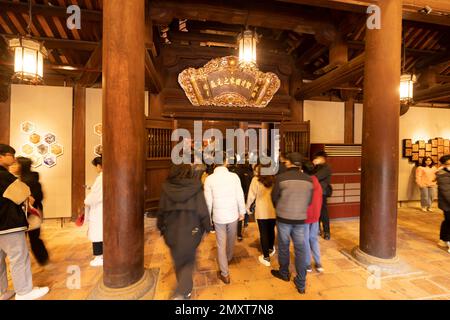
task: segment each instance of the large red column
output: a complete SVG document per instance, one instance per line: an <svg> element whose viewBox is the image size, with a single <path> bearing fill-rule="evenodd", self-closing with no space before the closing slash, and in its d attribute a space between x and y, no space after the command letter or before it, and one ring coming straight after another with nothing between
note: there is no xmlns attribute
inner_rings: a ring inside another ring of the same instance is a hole
<svg viewBox="0 0 450 320"><path fill-rule="evenodd" d="M144 275L144 132L144 93L145 89L144 58L145 11L144 0L104 0L103 19L103 127L104 131L103 146L103 153L104 235L104 285L109 288L123 288L138 282Z"/></svg>
<svg viewBox="0 0 450 320"><path fill-rule="evenodd" d="M382 259L392 259L396 257L397 213L398 183L399 149L399 86L401 63L402 1L381 0L376 3L381 8L381 29L367 30L366 40L364 94L363 136L362 161L362 185L360 235L360 250L370 256Z"/></svg>

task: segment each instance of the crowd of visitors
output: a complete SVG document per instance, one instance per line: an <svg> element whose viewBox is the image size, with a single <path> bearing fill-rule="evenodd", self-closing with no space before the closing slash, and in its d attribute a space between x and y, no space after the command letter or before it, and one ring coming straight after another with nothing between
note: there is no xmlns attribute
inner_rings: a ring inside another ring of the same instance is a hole
<svg viewBox="0 0 450 320"><path fill-rule="evenodd" d="M206 234L215 232L219 269L218 278L226 284L231 282L229 264L233 259L235 244L243 239L251 215L258 225L261 253L257 260L266 267L271 267L274 254L278 253L279 268L270 271L273 276L283 281L290 281L290 244L292 239L294 250L295 275L293 279L299 293L305 294L307 273L312 271L323 272L318 236L322 235L325 240L330 240L331 234L326 199L332 195L331 178L332 172L325 152L320 152L314 155L311 162L299 153L282 154L276 171L271 175L261 174L272 165L266 161L253 166L248 163L240 164L230 164L225 152L221 165L172 165L167 181L163 184L157 217L157 225L172 255L178 284L172 299L177 300L190 299L193 286L193 275L197 248ZM28 234L32 252L38 263L44 266L49 263L49 254L44 243L40 238L40 227L31 231L27 218L30 209L39 210L42 219L44 194L39 180L39 174L31 170L32 164L30 159L22 157L15 158L15 150L7 145L0 144L0 300L9 300L15 295L16 300L34 300L46 295L50 288L33 288L30 258L26 240ZM439 159L441 166L437 167L428 156L416 172L416 181L421 191L422 211L431 211L437 185L438 191L438 207L444 211L444 220L441 225L439 245L450 249L450 154ZM97 157L92 162L98 175L85 200L85 219L88 225L88 238L92 242L94 259L89 263L93 267L103 267L103 212L102 157ZM9 292L5 257L9 257L14 290Z"/></svg>
<svg viewBox="0 0 450 320"><path fill-rule="evenodd" d="M289 271L290 257L289 251L291 238L294 246L296 275L293 279L300 294L305 293L307 272L312 272L312 258L317 272L324 272L321 262L318 237L319 233L319 219L323 224L325 240L330 238L330 230L327 210L323 208L323 202L330 193L331 168L326 164L326 154L320 153L314 157L315 165L298 153L293 153L280 157L279 171L271 175L262 174L262 168L270 169L270 164L265 161L252 167L247 161L242 164L229 164L229 159L224 152L223 163L210 166L174 165L169 176L163 187L158 214L158 227L171 251L175 266L178 283L173 299L189 299L192 289L192 280L196 249L206 232L214 232L216 237L219 271L218 278L226 284L231 282L229 264L233 258L235 243L243 239L249 216L253 216L258 225L260 244L262 254L258 258L259 262L266 267L271 267L271 259L278 251L279 270L270 270L273 276L284 281L290 281L291 275ZM275 242L276 238L278 245L276 249Z"/></svg>

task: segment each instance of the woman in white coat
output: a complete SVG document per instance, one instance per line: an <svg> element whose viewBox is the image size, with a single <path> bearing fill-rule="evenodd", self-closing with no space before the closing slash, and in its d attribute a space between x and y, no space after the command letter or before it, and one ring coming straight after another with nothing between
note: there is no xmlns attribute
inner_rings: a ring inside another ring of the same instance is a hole
<svg viewBox="0 0 450 320"><path fill-rule="evenodd" d="M94 259L89 263L93 267L103 266L103 203L102 180L102 157L97 157L91 162L96 168L98 175L93 185L89 194L84 201L85 205L85 219L88 223L88 235L89 239L93 244L93 251Z"/></svg>

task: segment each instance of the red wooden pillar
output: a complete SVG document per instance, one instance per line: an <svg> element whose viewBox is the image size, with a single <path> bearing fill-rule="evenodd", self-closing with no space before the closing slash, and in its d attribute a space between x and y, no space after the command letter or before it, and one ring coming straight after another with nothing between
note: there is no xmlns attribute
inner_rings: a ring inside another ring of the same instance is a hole
<svg viewBox="0 0 450 320"><path fill-rule="evenodd" d="M76 85L75 84L73 95L73 114L72 145L72 219L76 219L77 215L83 207L85 195L85 176L86 170L85 166L86 136L86 88Z"/></svg>
<svg viewBox="0 0 450 320"><path fill-rule="evenodd" d="M397 215L398 181L399 149L399 84L401 64L402 1L380 0L377 4L381 10L381 29L367 30L366 40L364 94L363 138L362 161L362 185L360 235L360 251L369 256L381 259L392 259L396 257Z"/></svg>
<svg viewBox="0 0 450 320"><path fill-rule="evenodd" d="M345 111L344 138L344 143L349 144L353 144L354 142L354 106L355 108L354 100L355 99L351 98L345 101Z"/></svg>
<svg viewBox="0 0 450 320"><path fill-rule="evenodd" d="M104 236L104 285L109 288L122 288L133 285L144 276L144 138L145 125L144 121L145 77L144 57L145 11L144 0L109 0L104 2L103 17L103 127L104 131L103 152Z"/></svg>
<svg viewBox="0 0 450 320"><path fill-rule="evenodd" d="M0 143L5 144L10 144L10 123L11 101L11 85L0 85Z"/></svg>

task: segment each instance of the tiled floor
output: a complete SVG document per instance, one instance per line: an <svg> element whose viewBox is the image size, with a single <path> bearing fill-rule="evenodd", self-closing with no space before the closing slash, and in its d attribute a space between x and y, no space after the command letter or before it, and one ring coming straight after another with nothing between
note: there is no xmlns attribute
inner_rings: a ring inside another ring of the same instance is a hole
<svg viewBox="0 0 450 320"><path fill-rule="evenodd" d="M366 270L347 258L340 250L350 250L358 244L359 219L332 222L332 241L321 240L322 260L325 271L322 275L314 272L307 277L307 295L300 295L296 290L293 282L287 283L272 277L269 268L261 265L257 259L259 252L259 242L257 227L253 222L246 231L244 241L237 244L234 259L230 267L231 285L225 285L217 279L218 266L216 260L215 235L210 233L198 249L197 264L194 280L195 286L192 299L249 299L253 300L262 299L410 299L450 299L450 253L436 245L442 216L441 212L431 213L423 213L417 209L399 209L398 236L398 254L402 261L410 267L412 273L402 275L382 277L379 282L367 280L370 275ZM44 268L38 266L33 259L33 274L35 285L48 285L52 289L46 299L85 299L96 283L101 275L101 269L90 267L91 246L86 237L86 229L69 224L62 227L54 223L47 223L43 229L43 236L51 255L52 263ZM167 248L156 230L151 219L146 219L145 265L150 268L161 268L156 291L155 299L168 299L171 295L176 283L172 262ZM68 267L73 265L79 266L81 271L81 290L71 290L67 288ZM272 260L272 268L278 268L276 256ZM375 284L376 289L368 289Z"/></svg>

